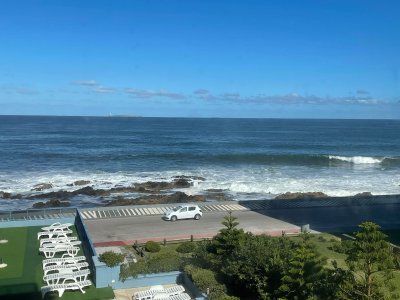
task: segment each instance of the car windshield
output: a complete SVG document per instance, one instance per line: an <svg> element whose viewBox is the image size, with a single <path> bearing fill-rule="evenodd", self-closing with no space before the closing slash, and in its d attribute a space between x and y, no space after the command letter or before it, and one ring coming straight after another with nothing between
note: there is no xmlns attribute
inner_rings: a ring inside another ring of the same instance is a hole
<svg viewBox="0 0 400 300"><path fill-rule="evenodd" d="M175 212L181 209L183 207L181 206L177 206L179 207L175 207L174 206L173 211L175 211Z"/></svg>

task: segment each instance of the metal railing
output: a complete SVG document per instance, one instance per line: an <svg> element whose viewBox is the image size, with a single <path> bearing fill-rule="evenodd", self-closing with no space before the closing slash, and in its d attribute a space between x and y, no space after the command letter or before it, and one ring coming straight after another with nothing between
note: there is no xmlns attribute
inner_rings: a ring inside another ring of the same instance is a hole
<svg viewBox="0 0 400 300"><path fill-rule="evenodd" d="M35 209L20 210L10 211L0 211L0 222L14 221L21 220L31 220L50 219L54 219L68 217L75 217L77 213L76 208L66 208L57 208Z"/></svg>

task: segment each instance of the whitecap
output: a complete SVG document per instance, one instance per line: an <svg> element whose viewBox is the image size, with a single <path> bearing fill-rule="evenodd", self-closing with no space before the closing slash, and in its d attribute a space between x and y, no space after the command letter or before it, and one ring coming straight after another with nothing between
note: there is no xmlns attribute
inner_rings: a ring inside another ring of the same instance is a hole
<svg viewBox="0 0 400 300"><path fill-rule="evenodd" d="M380 164L384 159L385 158L381 158L362 156L349 156L351 157L345 156L335 156L329 155L329 159L343 161L355 164Z"/></svg>

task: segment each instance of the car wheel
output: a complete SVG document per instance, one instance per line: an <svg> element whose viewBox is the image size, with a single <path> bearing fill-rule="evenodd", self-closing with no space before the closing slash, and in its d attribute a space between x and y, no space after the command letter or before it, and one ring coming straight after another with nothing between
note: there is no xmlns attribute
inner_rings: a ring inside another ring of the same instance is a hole
<svg viewBox="0 0 400 300"><path fill-rule="evenodd" d="M177 218L176 216L172 216L171 219L172 222L174 222L178 219Z"/></svg>
<svg viewBox="0 0 400 300"><path fill-rule="evenodd" d="M201 215L200 214L196 214L194 218L195 220L199 220L201 217Z"/></svg>

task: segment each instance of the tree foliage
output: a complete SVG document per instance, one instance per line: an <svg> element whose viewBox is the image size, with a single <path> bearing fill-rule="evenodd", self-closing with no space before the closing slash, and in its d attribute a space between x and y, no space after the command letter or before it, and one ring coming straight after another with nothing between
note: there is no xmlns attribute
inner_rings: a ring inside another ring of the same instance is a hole
<svg viewBox="0 0 400 300"><path fill-rule="evenodd" d="M346 263L348 267L352 272L352 276L346 280L341 284L341 288L340 297L344 299L363 299L367 300L378 299L384 299L385 295L384 288L386 279L386 286L392 274L393 269L395 266L395 258L392 247L387 241L387 236L380 230L380 226L371 222L365 222L359 225L360 230L354 233L355 240L351 242L347 250L347 255Z"/></svg>
<svg viewBox="0 0 400 300"><path fill-rule="evenodd" d="M324 277L324 270L323 268L324 262L315 251L309 242L307 233L302 235L302 240L292 252L289 260L288 267L282 278L282 283L279 290L286 299L292 299L301 300L310 299L314 296L317 296L318 292L316 283Z"/></svg>
<svg viewBox="0 0 400 300"><path fill-rule="evenodd" d="M224 259L228 259L235 249L241 245L245 238L245 234L243 229L236 228L240 224L236 220L238 219L232 215L232 212L228 212L228 215L224 217L224 221L222 223L226 228L221 229L214 239L214 244L216 253L220 257Z"/></svg>

